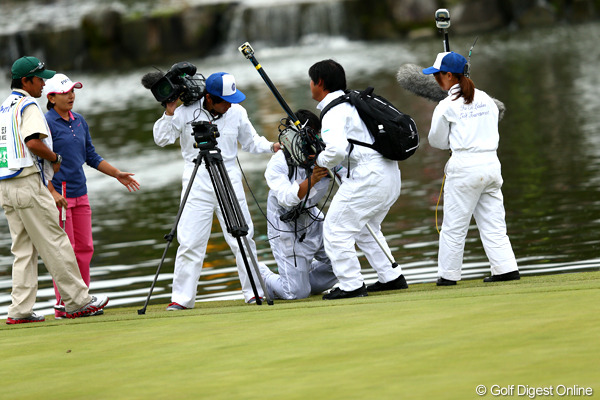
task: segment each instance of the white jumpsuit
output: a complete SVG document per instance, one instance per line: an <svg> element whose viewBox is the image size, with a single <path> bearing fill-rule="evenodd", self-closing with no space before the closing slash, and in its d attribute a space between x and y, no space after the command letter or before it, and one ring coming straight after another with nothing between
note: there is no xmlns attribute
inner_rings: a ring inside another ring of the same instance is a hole
<svg viewBox="0 0 600 400"><path fill-rule="evenodd" d="M450 89L449 96L440 102L434 111L429 136L429 145L441 149L451 149L452 155L445 168L446 177L444 189L444 214L439 243L438 266L438 276L455 281L460 280L465 241L470 220L474 217L479 230L481 239L492 270L492 275L504 274L518 269L515 257L506 231L505 212L503 204L501 166L496 153L499 141L498 122L498 109L493 100L484 92L476 89L473 102L467 105L462 97L452 101L459 87L458 83Z"/></svg>
<svg viewBox="0 0 600 400"><path fill-rule="evenodd" d="M267 214L269 220L268 231L272 251L278 267L279 274L275 274L266 267L260 269L271 297L289 300L305 298L312 294L318 294L330 288L338 281L332 269L331 262L325 252L323 244L323 214L315 207L310 208L294 222L283 222L279 218L295 206L305 200L298 197L299 184L306 179L306 171L302 168L288 167L283 151L279 151L270 159L265 172L265 178L270 189L268 197ZM330 178L324 177L310 189L306 208L315 205L327 194ZM289 168L293 168L293 175L289 178Z"/></svg>
<svg viewBox="0 0 600 400"><path fill-rule="evenodd" d="M332 262L334 272L339 280L339 287L345 291L352 291L361 287L364 283L359 260L356 253L355 244L362 250L371 266L376 270L379 282L386 283L399 277L402 273L400 266L393 268L391 263L368 230L366 224L371 227L379 241L390 255L391 253L379 226L400 194L401 184L400 172L397 162L385 158L375 150L362 146L355 146L349 157L350 176L343 175L343 181L332 201L324 222L324 239L325 249ZM323 118L321 134L327 148L317 157L317 165L330 169L339 164L348 166L349 138L368 143L373 143L373 139L353 106L348 103L343 103L330 109ZM343 91L329 92L317 107L320 111L333 100L343 95Z"/></svg>
<svg viewBox="0 0 600 400"><path fill-rule="evenodd" d="M188 308L194 307L198 284L210 234L214 214L215 212L224 232L224 237L236 258L236 263L244 297L247 303L254 296L246 269L236 238L226 232L226 226L206 167L203 163L198 170L177 228L177 238L179 245L175 262L172 297L172 301ZM230 109L214 122L221 136L216 139L227 171L249 230L247 236L251 249L251 255L246 248L250 269L254 270L249 257L256 257L256 246L253 240L253 226L247 204L241 178L241 172L235 161L239 142L243 150L254 153L271 153L271 143L265 138L258 135L249 120L246 110L240 104L232 104ZM155 143L162 147L173 143L179 138L183 158L185 162L182 180L183 191L181 195L182 199L194 168L194 160L199 154L199 150L193 147L195 141L192 135L191 121L209 121L208 112L202 108L203 99L189 106L181 106L176 109L173 116L163 115L154 125L153 131ZM255 283L259 296L263 296L261 285L255 276Z"/></svg>

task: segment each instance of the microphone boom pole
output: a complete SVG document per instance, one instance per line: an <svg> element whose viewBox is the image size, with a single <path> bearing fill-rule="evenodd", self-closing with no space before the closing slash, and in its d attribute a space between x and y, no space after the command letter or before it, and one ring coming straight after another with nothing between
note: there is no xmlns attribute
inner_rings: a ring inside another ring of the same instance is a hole
<svg viewBox="0 0 600 400"><path fill-rule="evenodd" d="M255 67L258 72L274 95L277 100L283 109L293 122L296 127L299 127L300 122L294 113L290 108L268 76L254 55L254 51L249 42L245 42L247 43L242 44L238 49L246 58L250 60Z"/></svg>

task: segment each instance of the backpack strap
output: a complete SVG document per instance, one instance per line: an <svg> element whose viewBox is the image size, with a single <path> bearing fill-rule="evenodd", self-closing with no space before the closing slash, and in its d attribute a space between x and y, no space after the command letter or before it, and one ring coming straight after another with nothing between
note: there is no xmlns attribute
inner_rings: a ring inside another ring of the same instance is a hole
<svg viewBox="0 0 600 400"><path fill-rule="evenodd" d="M370 148L376 150L373 144L370 144L353 139L348 139L348 142L352 144L353 145L357 145Z"/></svg>
<svg viewBox="0 0 600 400"><path fill-rule="evenodd" d="M321 123L326 113L332 108L342 103L350 102L350 96L349 91L345 91L344 95L337 98L332 101L321 111L320 118ZM350 173L350 155L353 150L355 141L352 139L347 139L350 144L350 149L348 153L348 159L347 176L349 179ZM362 142L358 142L359 144Z"/></svg>
<svg viewBox="0 0 600 400"><path fill-rule="evenodd" d="M350 176L350 156L354 148L354 143L350 142L350 149L348 153L348 157L347 174L347 178L351 177Z"/></svg>
<svg viewBox="0 0 600 400"><path fill-rule="evenodd" d="M320 116L320 120L322 123L323 118L328 111L332 108L342 103L347 102L352 103L351 97L353 92L347 90L344 95L339 97L328 104L321 112ZM347 176L349 179L350 169L350 161L349 159L355 145L358 145L374 149L374 145L363 142L353 139L346 139L350 144L350 149L348 153L348 159ZM371 95L374 89L372 87L368 87L365 91L361 92L356 92L355 96L356 95L362 96ZM370 133L369 127L366 128Z"/></svg>
<svg viewBox="0 0 600 400"><path fill-rule="evenodd" d="M322 123L323 118L328 111L332 108L342 103L346 102L350 102L350 99L349 92L345 92L345 95L339 97L330 102L327 106L322 109L320 116L320 120Z"/></svg>
<svg viewBox="0 0 600 400"><path fill-rule="evenodd" d="M363 91L353 91L348 93L349 102L354 105L359 113L361 119L367 128L367 130L374 139L374 132L371 130L378 127L372 125L368 119L363 116L361 109L355 105L362 99L368 96L373 96L374 87L369 86ZM376 150L373 144L363 142L353 139L348 139L349 142L355 145L358 145L370 148Z"/></svg>

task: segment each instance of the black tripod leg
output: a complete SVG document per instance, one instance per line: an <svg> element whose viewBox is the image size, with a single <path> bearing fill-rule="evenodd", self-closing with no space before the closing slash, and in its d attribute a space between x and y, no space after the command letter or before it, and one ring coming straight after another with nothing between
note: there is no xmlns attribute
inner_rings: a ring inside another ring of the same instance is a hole
<svg viewBox="0 0 600 400"><path fill-rule="evenodd" d="M245 221L242 224L237 217L234 206L233 205L238 203L232 188L230 192L229 190L226 178L228 178L227 171L219 169L217 164L207 160L207 167L215 192L228 232L237 237L233 229L235 227L244 227Z"/></svg>
<svg viewBox="0 0 600 400"><path fill-rule="evenodd" d="M144 315L146 311L148 304L158 277L163 263L172 240L169 240L166 247L164 251L156 273L154 279L150 288L149 293L144 304L143 308L137 310L138 315Z"/></svg>
<svg viewBox="0 0 600 400"><path fill-rule="evenodd" d="M202 161L201 156L194 160L195 166L191 177L180 205L174 224L169 234L165 235L165 239L167 240L167 245L164 251L152 284L151 286L143 308L137 310L139 316L145 314L145 313L155 285L168 250L173 239L180 219L186 202L190 192L198 169Z"/></svg>
<svg viewBox="0 0 600 400"><path fill-rule="evenodd" d="M248 227L243 213L235 195L235 192L229 179L223 179L223 186L226 188L225 193L229 195L229 201L232 206L234 214L237 218L237 222L238 226ZM256 274L268 304L273 306L273 300L271 299L266 286L259 269L257 262L257 255L253 252L246 235L244 235L244 242L248 253L250 257ZM222 163L218 165L219 171L221 176L228 177L227 171ZM250 276L251 280L254 280L251 274Z"/></svg>
<svg viewBox="0 0 600 400"><path fill-rule="evenodd" d="M264 293L270 305L273 301L268 298L268 293L256 264L256 256L249 247L247 237L248 227L227 171L223 163L220 151L216 149L202 152L209 175L226 225L227 232L237 239L239 248L242 256L247 274L250 281L257 305L262 305L262 299L258 294L255 281L248 262L247 256L240 237L244 236L248 253L252 256L252 260L255 267L258 278Z"/></svg>
<svg viewBox="0 0 600 400"><path fill-rule="evenodd" d="M243 259L246 271L255 297L256 303L257 305L261 305L262 303L261 297L259 296L249 265L246 254L244 248L242 244L241 237L237 236L236 238L238 243L239 248Z"/></svg>
<svg viewBox="0 0 600 400"><path fill-rule="evenodd" d="M256 258L252 252L247 237L244 237L244 242L248 251L254 257L251 257L251 259L252 263L260 284L263 290L268 305L273 305L273 301L268 292L266 285L260 272Z"/></svg>

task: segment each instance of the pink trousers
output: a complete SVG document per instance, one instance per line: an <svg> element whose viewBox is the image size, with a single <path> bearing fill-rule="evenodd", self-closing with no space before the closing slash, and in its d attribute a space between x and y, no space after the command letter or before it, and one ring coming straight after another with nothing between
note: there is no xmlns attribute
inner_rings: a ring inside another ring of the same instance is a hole
<svg viewBox="0 0 600 400"><path fill-rule="evenodd" d="M75 198L67 198L68 206L66 214L66 225L63 227L63 223L62 216L63 210L59 207L60 219L59 223L65 230L68 236L76 256L77 263L82 277L87 286L90 287L90 263L94 252L93 244L91 220L91 208L89 203L88 194ZM61 298L55 283L54 287L57 300L57 305L61 304Z"/></svg>

